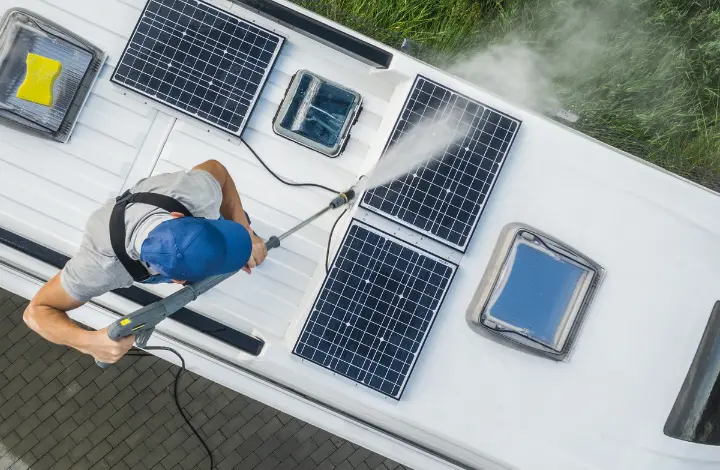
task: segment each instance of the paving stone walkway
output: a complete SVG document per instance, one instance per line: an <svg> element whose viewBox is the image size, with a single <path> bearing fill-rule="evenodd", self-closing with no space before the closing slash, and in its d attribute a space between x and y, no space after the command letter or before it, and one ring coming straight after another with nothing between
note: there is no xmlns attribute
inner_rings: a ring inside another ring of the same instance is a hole
<svg viewBox="0 0 720 470"><path fill-rule="evenodd" d="M104 371L96 367L92 358L65 347L56 346L44 340L25 326L21 316L28 301L0 289L0 470L69 470L96 469L135 470L208 469L209 463L205 451L175 408L172 389L176 366L154 357L126 357L119 364ZM212 450L219 470L239 469L246 470L407 470L403 466L306 423L191 373L186 373L180 384L180 400Z"/></svg>

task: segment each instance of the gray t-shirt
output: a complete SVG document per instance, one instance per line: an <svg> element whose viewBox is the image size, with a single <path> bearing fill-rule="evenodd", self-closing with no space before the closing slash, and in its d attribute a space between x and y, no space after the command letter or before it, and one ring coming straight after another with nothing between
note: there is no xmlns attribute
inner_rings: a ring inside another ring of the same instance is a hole
<svg viewBox="0 0 720 470"><path fill-rule="evenodd" d="M117 288L127 287L133 284L133 280L113 252L110 240L109 221L115 202L113 198L91 215L88 220L85 233L78 251L61 272L61 284L64 290L77 301L84 302ZM222 191L220 185L214 177L207 172L199 170L191 170L157 175L140 181L132 188L131 192L152 192L170 196L183 203L194 216L212 219L219 219L222 200ZM167 211L141 203L129 204L126 211L126 248L131 258L139 259L137 248L141 246L151 229L170 217Z"/></svg>

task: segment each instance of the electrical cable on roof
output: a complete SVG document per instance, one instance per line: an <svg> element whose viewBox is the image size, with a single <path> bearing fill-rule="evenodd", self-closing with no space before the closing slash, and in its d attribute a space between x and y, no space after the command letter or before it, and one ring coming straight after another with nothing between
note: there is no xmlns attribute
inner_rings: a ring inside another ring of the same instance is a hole
<svg viewBox="0 0 720 470"><path fill-rule="evenodd" d="M240 139L248 149L267 171L275 178L282 183L289 186L298 187L313 187L326 190L335 194L339 194L342 192L320 184L312 183L297 183L286 180L278 175L271 169L269 167L258 154L249 144L245 139L241 137Z"/></svg>
<svg viewBox="0 0 720 470"><path fill-rule="evenodd" d="M161 346L147 346L143 349L148 351L155 350L161 350L170 352L176 355L181 360L181 365L175 376L174 385L174 399L176 407L186 423L190 428L205 449L210 459L210 470L213 470L215 466L212 453L207 444L196 429L191 423L183 407L180 405L178 388L179 382L179 378L186 369L184 358L173 348ZM148 354L141 350L133 350L127 353L128 356L143 357L153 356L152 354Z"/></svg>

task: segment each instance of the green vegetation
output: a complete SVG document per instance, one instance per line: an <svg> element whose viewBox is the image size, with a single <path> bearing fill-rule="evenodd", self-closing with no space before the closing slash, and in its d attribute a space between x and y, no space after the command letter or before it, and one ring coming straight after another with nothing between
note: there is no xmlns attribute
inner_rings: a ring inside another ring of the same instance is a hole
<svg viewBox="0 0 720 470"><path fill-rule="evenodd" d="M396 47L405 36L419 45L418 56L444 67L475 51L486 51L502 45L531 51L536 60L537 73L548 80L559 104L582 117L576 126L580 131L715 189L720 189L720 3L716 0L293 0L303 6Z"/></svg>

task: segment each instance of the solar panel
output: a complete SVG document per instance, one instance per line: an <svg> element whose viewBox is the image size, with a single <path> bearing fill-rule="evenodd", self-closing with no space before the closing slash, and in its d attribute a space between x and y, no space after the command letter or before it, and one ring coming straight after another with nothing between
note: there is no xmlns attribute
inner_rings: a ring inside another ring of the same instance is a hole
<svg viewBox="0 0 720 470"><path fill-rule="evenodd" d="M449 144L440 155L436 155L411 173L385 185L367 191L362 202L363 207L387 217L464 252L502 167L520 125L519 121L428 79L418 76L386 147L386 152L420 122L453 123L459 131L459 137Z"/></svg>
<svg viewBox="0 0 720 470"><path fill-rule="evenodd" d="M283 37L218 9L204 2L196 0L149 0L112 77L112 81L218 128L236 135L240 135L256 102L284 41Z"/></svg>
<svg viewBox="0 0 720 470"><path fill-rule="evenodd" d="M455 265L409 245L361 222L353 221L340 247L334 262L294 348L294 354L395 399L400 398L442 302L455 270Z"/></svg>

